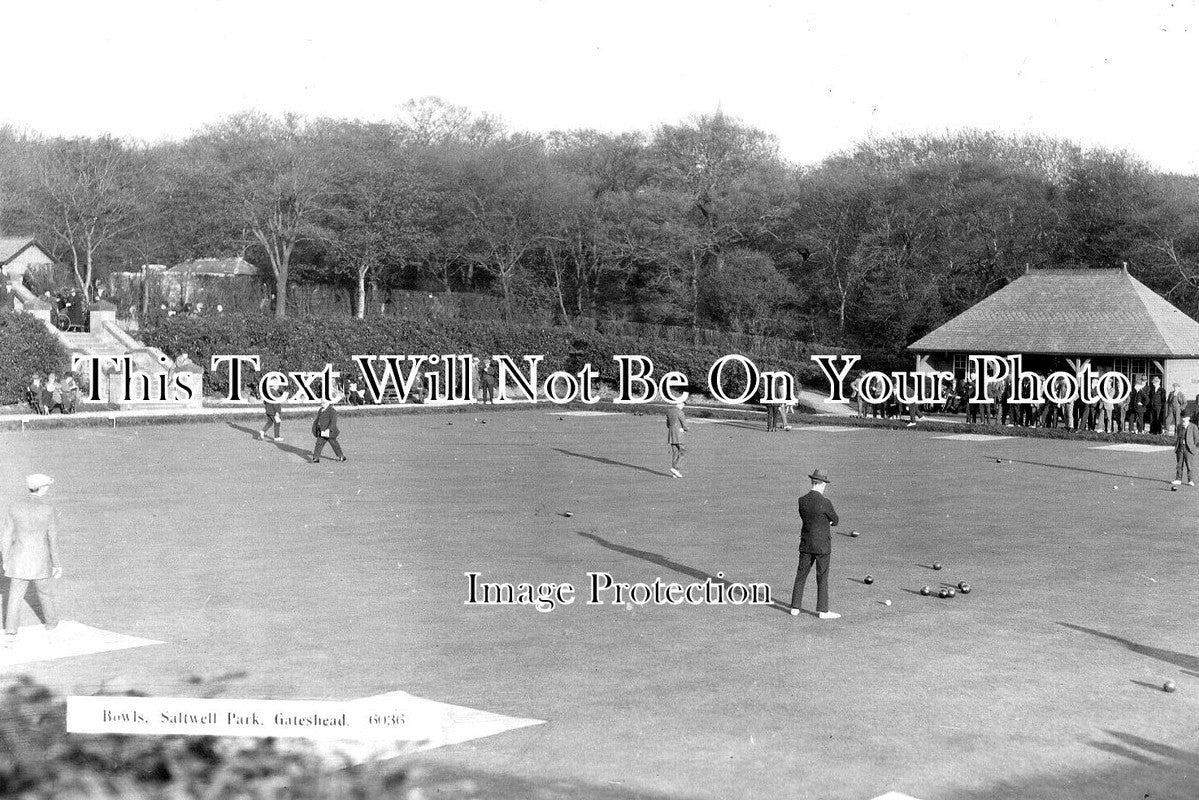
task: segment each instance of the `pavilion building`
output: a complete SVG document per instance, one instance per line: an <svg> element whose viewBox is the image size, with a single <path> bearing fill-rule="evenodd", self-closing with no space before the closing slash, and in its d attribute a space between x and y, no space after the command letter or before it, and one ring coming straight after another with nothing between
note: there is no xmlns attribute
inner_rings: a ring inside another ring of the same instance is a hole
<svg viewBox="0 0 1199 800"><path fill-rule="evenodd" d="M1046 375L1057 370L1075 373L1088 364L1093 373L1121 372L1131 380L1159 376L1167 389L1176 381L1190 400L1199 395L1199 323L1130 275L1126 267L1114 269L1034 269L910 345L908 349L917 356L917 369L949 371L959 380L967 376L969 355L1022 355L1024 371Z"/></svg>

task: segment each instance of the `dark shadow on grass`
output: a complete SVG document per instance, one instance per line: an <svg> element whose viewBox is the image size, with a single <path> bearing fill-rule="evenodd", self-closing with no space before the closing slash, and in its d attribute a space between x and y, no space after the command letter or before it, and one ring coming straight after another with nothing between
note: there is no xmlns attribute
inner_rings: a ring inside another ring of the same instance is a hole
<svg viewBox="0 0 1199 800"><path fill-rule="evenodd" d="M644 472L654 475L664 477L672 477L669 473L660 472L646 467L617 461L602 457L578 453L559 448L551 448L554 450L563 454L588 460L607 465L619 466Z"/></svg>
<svg viewBox="0 0 1199 800"><path fill-rule="evenodd" d="M728 586L733 582L726 578L721 578L693 567L674 561L663 555L653 552L630 547L612 542L594 533L585 531L576 531L577 535L589 539L607 549L637 558L700 581L708 580L713 584ZM772 601L767 607L790 614L790 606L777 601Z"/></svg>
<svg viewBox="0 0 1199 800"><path fill-rule="evenodd" d="M1130 682L1139 686L1154 690L1159 692L1163 690L1161 685L1139 680L1131 680Z"/></svg>
<svg viewBox="0 0 1199 800"><path fill-rule="evenodd" d="M1162 758L1193 763L1199 762L1199 755L1159 742L1133 734L1104 729L1104 733L1118 740L1128 747L1145 751Z"/></svg>
<svg viewBox="0 0 1199 800"><path fill-rule="evenodd" d="M1199 671L1199 657L1175 651L1143 645L1121 637L1078 625L1059 621L1058 625L1077 631L1082 632L1118 643L1127 649L1138 654L1157 659L1187 670Z"/></svg>
<svg viewBox="0 0 1199 800"><path fill-rule="evenodd" d="M899 587L901 591L905 592L919 596L923 596L920 591L903 587Z"/></svg>
<svg viewBox="0 0 1199 800"><path fill-rule="evenodd" d="M1193 768L1199 766L1199 755L1185 751L1175 747L1134 734L1104 729L1103 732L1117 740L1116 742L1094 742L1088 743L1094 748L1144 764L1157 767L1164 766L1163 759L1167 762L1179 762L1189 765Z"/></svg>
<svg viewBox="0 0 1199 800"><path fill-rule="evenodd" d="M1067 465L1012 459L1013 463L1044 467L1102 475L1133 480L1140 480L1153 483L1161 483L1170 484L1170 479L1153 478L1094 469ZM996 457L992 455L983 457L993 462Z"/></svg>
<svg viewBox="0 0 1199 800"><path fill-rule="evenodd" d="M46 624L46 615L33 581L29 581L24 598L13 598L13 602L19 603L26 601L40 622ZM8 609L10 578L0 575L0 619L6 618Z"/></svg>
<svg viewBox="0 0 1199 800"><path fill-rule="evenodd" d="M263 442L273 444L277 449L297 455L308 461L311 457L311 451L296 447L292 445L271 439ZM231 428L249 435L255 442L259 442L258 435L260 431L239 425L231 421L225 423Z"/></svg>
<svg viewBox="0 0 1199 800"><path fill-rule="evenodd" d="M1090 748L1119 758L1106 760L1101 767L1074 768L1058 766L1049 770L1022 774L1016 770L1010 778L990 780L987 785L972 789L963 788L954 794L960 800L994 800L999 797L1008 798L1052 797L1057 798L1130 798L1156 800L1167 798L1192 798L1196 796L1194 775L1199 766L1199 754L1183 750L1133 734L1110 730L1102 730L1103 738L1085 742Z"/></svg>
<svg viewBox="0 0 1199 800"><path fill-rule="evenodd" d="M1110 742L1092 742L1088 744L1096 749L1109 754L1129 759L1148 766L1155 767L1159 767L1163 766L1160 762L1143 754L1137 752L1121 744Z"/></svg>
<svg viewBox="0 0 1199 800"><path fill-rule="evenodd" d="M869 583L862 579L851 577L847 577L846 580L863 585L873 585Z"/></svg>

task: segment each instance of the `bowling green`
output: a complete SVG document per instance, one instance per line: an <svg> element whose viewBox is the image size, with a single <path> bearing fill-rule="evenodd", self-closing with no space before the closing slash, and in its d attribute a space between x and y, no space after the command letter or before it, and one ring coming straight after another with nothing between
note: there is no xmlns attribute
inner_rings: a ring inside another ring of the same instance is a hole
<svg viewBox="0 0 1199 800"><path fill-rule="evenodd" d="M511 797L662 798L804 797L866 800L893 790L923 799L1199 797L1199 591L1195 517L1199 490L1169 491L1174 454L1092 449L1098 443L1023 439L955 442L931 431L812 428L767 434L758 423L694 419L682 479L673 479L661 416L564 416L540 405L530 409L343 419L341 441L350 461L307 464L308 423L288 420L281 445L255 441L251 422L2 433L1 487L15 498L28 471L55 475L65 573L59 597L67 618L165 644L14 667L64 693L87 693L108 682L169 698L198 692L186 679L197 674L228 697L349 699L392 691L546 723L424 752L408 762L422 779L451 787L437 796ZM786 614L799 543L796 499L816 466L833 476L828 494L843 521L832 540L832 621ZM626 583L766 583L776 604L586 604L588 572ZM469 571L500 584L574 584L577 600L545 612L530 604L465 605ZM937 587L970 582L972 593L940 600Z"/></svg>

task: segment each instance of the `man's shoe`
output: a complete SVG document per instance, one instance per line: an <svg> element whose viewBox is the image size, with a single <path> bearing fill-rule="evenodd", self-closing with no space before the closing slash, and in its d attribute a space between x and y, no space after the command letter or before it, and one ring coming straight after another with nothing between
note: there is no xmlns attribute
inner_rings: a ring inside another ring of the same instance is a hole
<svg viewBox="0 0 1199 800"><path fill-rule="evenodd" d="M1178 485L1182 485L1182 481L1180 480L1175 480L1171 482L1171 484L1176 486Z"/></svg>
<svg viewBox="0 0 1199 800"><path fill-rule="evenodd" d="M277 437L274 437L273 441L280 442L284 440L284 437L280 436L275 436Z"/></svg>
<svg viewBox="0 0 1199 800"><path fill-rule="evenodd" d="M829 611L819 612L819 619L826 620L838 619L842 616L838 613Z"/></svg>
<svg viewBox="0 0 1199 800"><path fill-rule="evenodd" d="M1192 487L1196 485L1195 484L1194 481L1189 481L1188 480L1187 485Z"/></svg>
<svg viewBox="0 0 1199 800"><path fill-rule="evenodd" d="M789 612L791 616L797 616L801 613L799 608L790 608Z"/></svg>
<svg viewBox="0 0 1199 800"><path fill-rule="evenodd" d="M672 476L676 478L682 478L682 473L678 470L672 467L670 470Z"/></svg>
<svg viewBox="0 0 1199 800"><path fill-rule="evenodd" d="M348 461L348 457L344 456L341 456L339 460L340 462L344 462Z"/></svg>
<svg viewBox="0 0 1199 800"><path fill-rule="evenodd" d="M311 463L315 464L320 463L320 459L318 458L313 458L311 461Z"/></svg>

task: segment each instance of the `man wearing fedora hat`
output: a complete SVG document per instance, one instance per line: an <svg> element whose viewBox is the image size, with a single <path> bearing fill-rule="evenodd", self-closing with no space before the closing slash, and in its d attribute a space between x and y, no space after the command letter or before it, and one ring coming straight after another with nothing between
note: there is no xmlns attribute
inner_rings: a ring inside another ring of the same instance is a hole
<svg viewBox="0 0 1199 800"><path fill-rule="evenodd" d="M348 460L344 454L338 442L339 430L337 423L337 412L333 404L339 401L340 397L322 398L317 415L312 424L312 433L316 441L314 447L311 458L311 463L319 463L321 453L326 443L330 445L339 461L344 462Z"/></svg>
<svg viewBox="0 0 1199 800"><path fill-rule="evenodd" d="M817 610L820 619L838 619L840 614L829 611L828 590L828 575L831 556L831 526L837 525L839 521L832 504L823 494L830 480L829 476L819 468L810 474L811 490L798 499L798 511L802 520L799 564L793 589L790 613L794 616L800 613L805 584L812 566L815 565L818 595Z"/></svg>
<svg viewBox="0 0 1199 800"><path fill-rule="evenodd" d="M57 542L57 510L44 499L49 487L55 481L44 473L27 476L26 483L29 495L12 504L0 529L0 551L5 577L10 578L5 619L5 647L13 643L18 632L20 609L30 582L34 584L41 605L46 629L51 631L59 623L54 609L52 580L61 577L62 571Z"/></svg>

